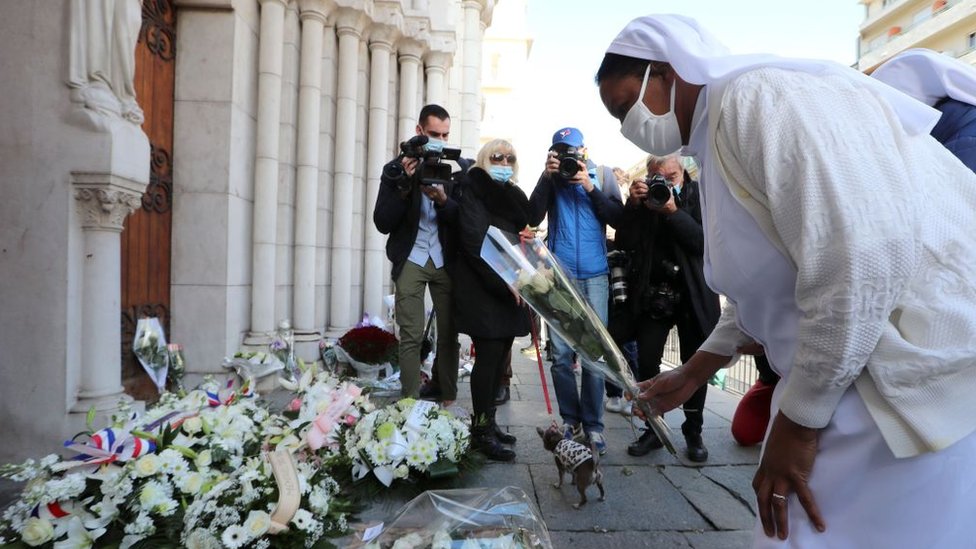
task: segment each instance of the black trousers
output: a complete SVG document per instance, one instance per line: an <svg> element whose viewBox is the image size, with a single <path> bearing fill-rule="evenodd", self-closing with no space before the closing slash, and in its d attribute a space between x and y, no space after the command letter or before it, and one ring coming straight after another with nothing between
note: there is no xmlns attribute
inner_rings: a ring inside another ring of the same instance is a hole
<svg viewBox="0 0 976 549"><path fill-rule="evenodd" d="M494 414L495 408L494 399L507 366L511 364L508 359L515 337L500 338L502 339L472 337L476 353L470 380L471 389L474 424Z"/></svg>
<svg viewBox="0 0 976 549"><path fill-rule="evenodd" d="M635 314L629 306L616 307L610 319L609 330L616 344L620 346L636 339L638 352L638 381L648 380L660 373L660 366L669 332L673 327L677 327L680 344L680 358L683 364L694 354L707 337L700 328L689 307L683 307L674 317L665 319L653 319L644 314ZM707 391L707 384L700 386L683 405L686 420L682 425L682 431L685 435L702 433L703 413Z"/></svg>

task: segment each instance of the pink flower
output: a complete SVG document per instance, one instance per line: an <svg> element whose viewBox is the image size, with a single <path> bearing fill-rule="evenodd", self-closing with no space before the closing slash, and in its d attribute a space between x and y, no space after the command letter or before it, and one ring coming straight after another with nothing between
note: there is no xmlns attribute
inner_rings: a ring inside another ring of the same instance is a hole
<svg viewBox="0 0 976 549"><path fill-rule="evenodd" d="M287 407L287 411L293 412L298 411L301 409L303 403L301 398L296 398L291 401Z"/></svg>
<svg viewBox="0 0 976 549"><path fill-rule="evenodd" d="M357 421L357 417L356 417L352 415L347 415L344 421L347 426L353 426L355 425Z"/></svg>

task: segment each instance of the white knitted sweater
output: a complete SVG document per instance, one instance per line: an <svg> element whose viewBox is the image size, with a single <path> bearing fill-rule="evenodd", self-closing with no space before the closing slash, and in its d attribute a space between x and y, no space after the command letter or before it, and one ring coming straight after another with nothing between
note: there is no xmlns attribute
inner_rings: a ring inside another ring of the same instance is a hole
<svg viewBox="0 0 976 549"><path fill-rule="evenodd" d="M843 77L816 75L766 67L733 78L721 94L709 93L709 157L718 164L733 196L745 207L769 239L795 267L798 316L794 361L781 397L781 411L798 423L819 429L828 423L843 393L854 383L896 457L943 449L976 430L976 176L929 135L908 136L884 99ZM701 349L729 356L745 338L735 325L735 309L729 309Z"/></svg>

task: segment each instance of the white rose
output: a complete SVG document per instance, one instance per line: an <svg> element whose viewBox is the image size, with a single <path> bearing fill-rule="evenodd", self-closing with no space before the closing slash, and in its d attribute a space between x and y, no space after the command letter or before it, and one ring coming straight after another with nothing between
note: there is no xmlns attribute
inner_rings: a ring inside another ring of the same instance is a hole
<svg viewBox="0 0 976 549"><path fill-rule="evenodd" d="M202 431L203 420L198 416L194 416L187 419L183 422L182 427L183 431L191 435L195 434Z"/></svg>
<svg viewBox="0 0 976 549"><path fill-rule="evenodd" d="M39 546L53 539L54 531L52 524L46 519L32 517L27 520L21 533L22 541L28 545L33 546Z"/></svg>
<svg viewBox="0 0 976 549"><path fill-rule="evenodd" d="M401 464L395 468L394 473L395 478L404 479L408 477L409 473L409 469L407 465Z"/></svg>
<svg viewBox="0 0 976 549"><path fill-rule="evenodd" d="M192 472L185 475L180 481L180 490L185 493L192 495L197 495L200 491L204 482L204 476L197 472Z"/></svg>
<svg viewBox="0 0 976 549"><path fill-rule="evenodd" d="M550 281L543 271L539 271L539 272L532 276L531 287L532 285L533 290L539 293L546 293L550 289L552 285Z"/></svg>
<svg viewBox="0 0 976 549"><path fill-rule="evenodd" d="M246 532L254 539L259 538L267 532L270 526L270 516L268 513L261 511L251 511L248 516L243 525Z"/></svg>
<svg viewBox="0 0 976 549"><path fill-rule="evenodd" d="M135 464L135 471L138 476L143 477L151 476L157 473L159 469L159 465L157 457L155 454L147 454L138 459Z"/></svg>
<svg viewBox="0 0 976 549"><path fill-rule="evenodd" d="M194 462L198 469L204 469L210 466L212 462L212 452L209 450L203 450L197 454Z"/></svg>

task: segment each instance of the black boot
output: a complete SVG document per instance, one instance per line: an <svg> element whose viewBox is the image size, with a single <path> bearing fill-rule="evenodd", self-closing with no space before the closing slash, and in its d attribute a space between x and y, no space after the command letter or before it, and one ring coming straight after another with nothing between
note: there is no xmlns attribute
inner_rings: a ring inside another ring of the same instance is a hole
<svg viewBox="0 0 976 549"><path fill-rule="evenodd" d="M498 406L504 404L510 400L510 386L499 386L498 392L496 394L494 400L494 405Z"/></svg>
<svg viewBox="0 0 976 549"><path fill-rule="evenodd" d="M634 456L642 456L647 454L651 451L657 449L662 448L663 444L651 428L648 426L637 440L629 445L627 449L627 454Z"/></svg>
<svg viewBox="0 0 976 549"><path fill-rule="evenodd" d="M495 412L493 411L488 415L491 431L495 437L500 443L505 444L514 445L517 440L515 436L501 429L495 419Z"/></svg>
<svg viewBox="0 0 976 549"><path fill-rule="evenodd" d="M515 452L502 446L492 431L491 425L471 426L471 446L482 453L489 459L497 461L512 461L515 457Z"/></svg>
<svg viewBox="0 0 976 549"><path fill-rule="evenodd" d="M696 434L686 434L685 437L687 446L686 451L686 455L690 461L698 463L705 462L708 457L708 451L704 445L702 437L700 433Z"/></svg>

